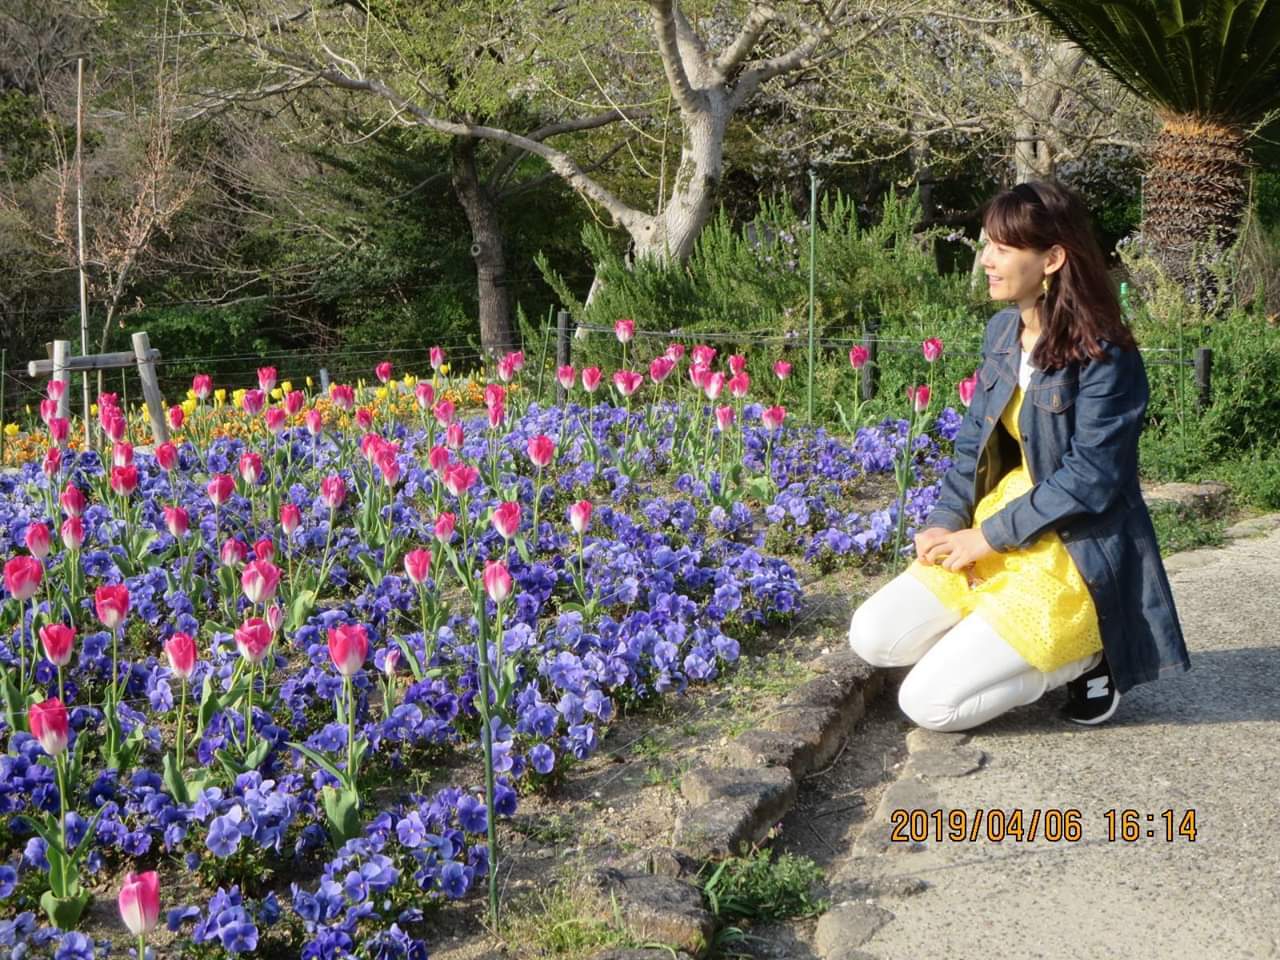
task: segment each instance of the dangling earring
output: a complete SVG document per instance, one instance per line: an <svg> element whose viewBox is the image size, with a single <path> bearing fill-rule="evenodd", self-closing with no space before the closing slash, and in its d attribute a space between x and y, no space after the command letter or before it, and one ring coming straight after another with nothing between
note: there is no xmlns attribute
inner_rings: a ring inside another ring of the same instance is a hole
<svg viewBox="0 0 1280 960"><path fill-rule="evenodd" d="M1046 274L1042 279L1042 289L1044 296L1048 295L1050 286L1049 275Z"/></svg>

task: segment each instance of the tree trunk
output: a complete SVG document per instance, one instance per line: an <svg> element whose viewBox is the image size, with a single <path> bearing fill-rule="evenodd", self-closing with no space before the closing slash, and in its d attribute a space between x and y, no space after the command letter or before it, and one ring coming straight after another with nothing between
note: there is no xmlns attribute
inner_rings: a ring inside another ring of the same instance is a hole
<svg viewBox="0 0 1280 960"><path fill-rule="evenodd" d="M486 185L479 178L475 161L477 140L461 138L454 142L452 154L452 181L454 189L467 217L473 240L471 250L476 266L479 321L482 350L498 357L513 350L517 347L512 324L512 307L507 278L507 267L503 232L496 200Z"/></svg>
<svg viewBox="0 0 1280 960"><path fill-rule="evenodd" d="M1225 256L1238 237L1248 200L1250 156L1244 132L1238 127L1187 116L1167 116L1151 152L1144 197L1142 234L1146 247L1173 280L1181 284L1190 302L1212 310L1224 294L1225 277L1208 267Z"/></svg>
<svg viewBox="0 0 1280 960"><path fill-rule="evenodd" d="M674 177L670 194L661 212L630 232L636 248L636 256L684 261L692 254L698 235L710 218L717 190L722 176L724 140L729 113L724 97L713 95L709 110L682 117L683 137L681 158Z"/></svg>

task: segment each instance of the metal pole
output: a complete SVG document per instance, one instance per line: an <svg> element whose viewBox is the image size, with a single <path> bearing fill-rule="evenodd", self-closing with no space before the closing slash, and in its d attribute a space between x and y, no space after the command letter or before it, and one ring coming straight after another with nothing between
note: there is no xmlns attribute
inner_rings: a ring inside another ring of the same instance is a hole
<svg viewBox="0 0 1280 960"><path fill-rule="evenodd" d="M811 188L810 223L809 310L808 373L807 408L807 420L811 424L813 420L815 361L815 295L816 263L816 220L817 180L816 171L810 168Z"/></svg>
<svg viewBox="0 0 1280 960"><path fill-rule="evenodd" d="M538 401L541 406L543 396L543 388L545 373L546 361L549 345L551 322L554 308L549 307L547 320L544 326L544 340L539 367L538 386Z"/></svg>
<svg viewBox="0 0 1280 960"><path fill-rule="evenodd" d="M4 462L4 456L5 436L3 428L5 424L5 388L7 361L7 349L0 348L0 467Z"/></svg>
<svg viewBox="0 0 1280 960"><path fill-rule="evenodd" d="M557 347L556 356L557 368L568 364L570 355L569 324L569 312L563 309L557 313ZM557 403L562 406L567 402L567 391L559 384L557 378Z"/></svg>
<svg viewBox="0 0 1280 960"><path fill-rule="evenodd" d="M77 250L81 323L81 356L87 356L88 328L87 276L85 266L85 242L82 146L83 108L83 73L84 61L81 57L77 62L76 168L77 193ZM85 451L92 448L89 377L87 370L82 373L83 420L85 435Z"/></svg>

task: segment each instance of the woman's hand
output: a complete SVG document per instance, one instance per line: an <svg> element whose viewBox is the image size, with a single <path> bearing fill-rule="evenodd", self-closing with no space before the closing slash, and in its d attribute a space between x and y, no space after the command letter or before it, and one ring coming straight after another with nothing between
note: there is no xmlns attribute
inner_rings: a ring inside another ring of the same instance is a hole
<svg viewBox="0 0 1280 960"><path fill-rule="evenodd" d="M932 527L919 531L915 534L914 541L916 556L925 566L932 565L934 561L928 558L930 549L945 538L952 532L942 527Z"/></svg>
<svg viewBox="0 0 1280 960"><path fill-rule="evenodd" d="M995 552L978 527L948 533L931 541L922 555L922 560L927 564L938 563L946 570L957 572L966 568ZM932 529L923 533L933 533Z"/></svg>

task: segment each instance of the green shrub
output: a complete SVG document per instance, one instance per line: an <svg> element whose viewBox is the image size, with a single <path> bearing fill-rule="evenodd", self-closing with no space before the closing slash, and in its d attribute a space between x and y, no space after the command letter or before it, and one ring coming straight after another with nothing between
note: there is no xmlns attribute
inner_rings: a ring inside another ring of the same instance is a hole
<svg viewBox="0 0 1280 960"><path fill-rule="evenodd" d="M721 862L704 882L703 889L713 914L722 920L739 919L767 923L789 919L813 917L823 912L827 906L826 901L813 896L813 890L823 879L822 872L811 859L784 852L775 858L769 848L762 848L745 857L734 857Z"/></svg>

